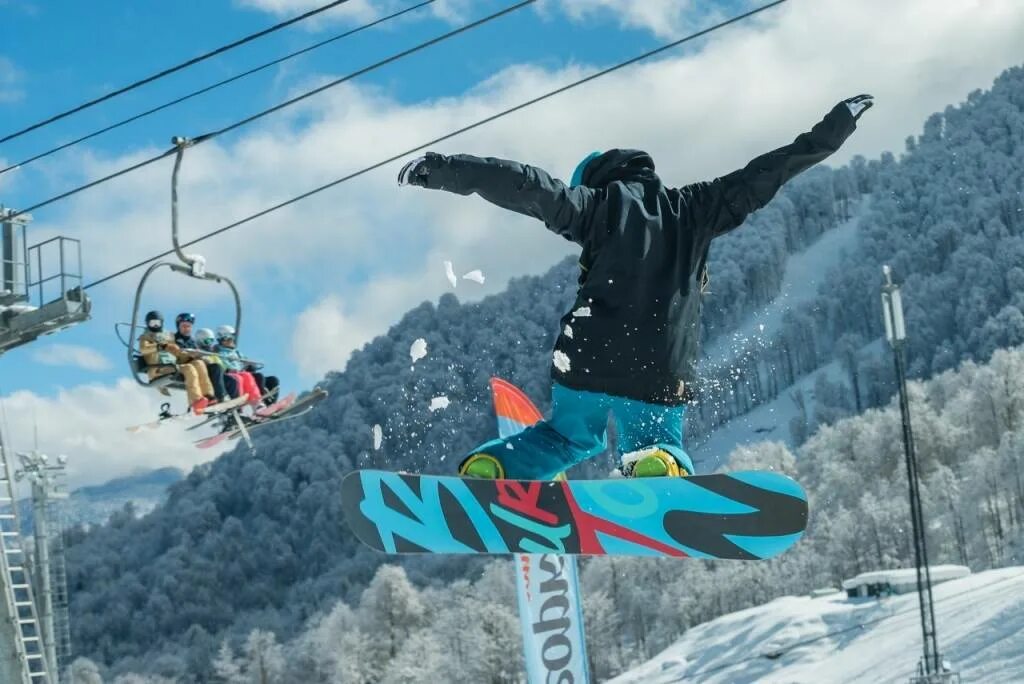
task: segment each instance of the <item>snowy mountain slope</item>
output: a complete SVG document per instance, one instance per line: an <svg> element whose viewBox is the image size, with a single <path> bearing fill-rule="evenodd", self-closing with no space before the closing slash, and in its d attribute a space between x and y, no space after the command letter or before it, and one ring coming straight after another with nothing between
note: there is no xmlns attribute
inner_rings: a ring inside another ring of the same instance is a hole
<svg viewBox="0 0 1024 684"><path fill-rule="evenodd" d="M806 398L809 408L813 406L817 378L823 374L831 382L848 382L848 376L836 360L806 375L791 386L782 391L774 400L758 406L748 412L729 421L700 440L687 443L687 450L700 473L712 472L726 463L733 450L739 446L765 441L783 442L791 451L795 447L790 429L790 420L799 415L799 410L792 398L794 392L801 391ZM873 356L886 352L885 341L878 339L867 344L859 351L864 357Z"/></svg>
<svg viewBox="0 0 1024 684"><path fill-rule="evenodd" d="M784 682L788 683L861 682L875 684L907 681L917 665L922 643L916 593L882 599L847 600L844 593L838 593L819 598L784 597L764 605L733 613L690 629L679 641L648 662L610 681L616 684L686 682ZM966 682L1024 682L1024 566L989 571L934 586L937 629L941 653Z"/></svg>
<svg viewBox="0 0 1024 684"><path fill-rule="evenodd" d="M704 368L713 365L726 365L748 354L756 354L756 348L776 335L781 328L783 316L786 312L817 297L819 284L823 282L829 269L837 265L844 251L855 247L858 223L870 206L865 199L854 210L849 220L826 232L814 243L801 252L789 256L779 294L769 305L751 314L743 324L729 334L715 339L703 349L700 363ZM783 442L793 448L789 426L792 419L799 410L791 398L792 391L801 390L810 400L818 373L825 373L830 380L838 382L844 375L838 363L833 362L804 377L773 400L727 423L697 443L689 445L689 452L700 472L711 472L725 463L729 455L736 446L768 440Z"/></svg>
<svg viewBox="0 0 1024 684"><path fill-rule="evenodd" d="M702 351L702 363L722 364L743 356L747 351L774 337L781 328L783 316L785 312L817 298L819 285L823 283L829 270L839 264L843 251L855 248L858 224L869 207L868 200L862 200L853 210L849 220L826 232L812 244L802 251L789 256L786 262L785 271L779 293L770 304L751 314L741 325L731 332L713 339Z"/></svg>
<svg viewBox="0 0 1024 684"><path fill-rule="evenodd" d="M838 362L832 362L812 374L808 374L771 401L761 405L719 427L698 443L687 442L687 450L699 473L711 473L726 463L733 450L740 446L765 441L782 442L792 449L794 445L789 427L791 419L800 413L790 394L800 389L808 398L812 397L816 379L819 373L825 373L830 380L839 380L843 374Z"/></svg>

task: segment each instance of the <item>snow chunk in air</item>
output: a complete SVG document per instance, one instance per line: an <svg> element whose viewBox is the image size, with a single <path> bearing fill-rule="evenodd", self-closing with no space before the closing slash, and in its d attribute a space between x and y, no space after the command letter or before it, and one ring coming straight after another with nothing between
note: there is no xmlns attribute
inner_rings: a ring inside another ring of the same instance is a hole
<svg viewBox="0 0 1024 684"><path fill-rule="evenodd" d="M566 325L564 329L564 333L567 338L572 339L573 339L573 331L570 325Z"/></svg>
<svg viewBox="0 0 1024 684"><path fill-rule="evenodd" d="M573 312L573 316L578 318L591 317L591 309L588 305L587 307L581 307Z"/></svg>
<svg viewBox="0 0 1024 684"><path fill-rule="evenodd" d="M444 263L445 273L446 277L453 288L457 287L457 279L454 271L452 262L445 260Z"/></svg>
<svg viewBox="0 0 1024 684"><path fill-rule="evenodd" d="M380 424L375 424L372 429L373 439L373 447L375 451L380 449L382 445L383 437L382 428Z"/></svg>
<svg viewBox="0 0 1024 684"><path fill-rule="evenodd" d="M553 354L553 361L554 365L559 371L564 373L569 372L571 365L569 357L563 352L559 350L555 350Z"/></svg>
<svg viewBox="0 0 1024 684"><path fill-rule="evenodd" d="M477 269L467 273L462 276L463 279L472 281L477 283L483 285L485 281L485 277L481 270Z"/></svg>
<svg viewBox="0 0 1024 684"><path fill-rule="evenodd" d="M427 344L424 338L418 338L412 343L410 350L410 356L414 364L419 360L423 358L427 355Z"/></svg>
<svg viewBox="0 0 1024 684"><path fill-rule="evenodd" d="M433 412L447 408L450 404L450 401L447 396L443 395L432 398L428 409Z"/></svg>

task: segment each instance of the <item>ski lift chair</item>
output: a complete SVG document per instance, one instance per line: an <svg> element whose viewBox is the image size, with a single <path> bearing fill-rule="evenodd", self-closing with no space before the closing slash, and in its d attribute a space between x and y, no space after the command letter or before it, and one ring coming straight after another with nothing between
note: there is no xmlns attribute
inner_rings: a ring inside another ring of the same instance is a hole
<svg viewBox="0 0 1024 684"><path fill-rule="evenodd" d="M241 333L242 306L237 288L229 278L207 271L204 258L197 254L187 255L182 251L178 236L178 178L185 149L193 145L194 141L176 136L172 141L177 150L172 177L171 209L172 217L172 243L180 264L162 260L151 265L142 277L136 290L130 323L115 323L115 332L127 349L127 359L133 378L142 386L160 391L164 396L169 396L171 390L185 391L184 378L174 365L175 371L149 380L148 375L149 367L139 350L137 333L145 328L139 324L139 313L147 280L156 270L165 267L176 273L192 278L229 286L235 303L235 323L236 339ZM126 340L121 333L121 326L128 328Z"/></svg>

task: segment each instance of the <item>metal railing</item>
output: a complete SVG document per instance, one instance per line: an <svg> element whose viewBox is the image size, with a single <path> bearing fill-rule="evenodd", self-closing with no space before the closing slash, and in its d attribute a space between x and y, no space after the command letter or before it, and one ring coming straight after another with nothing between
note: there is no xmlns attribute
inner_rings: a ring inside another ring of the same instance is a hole
<svg viewBox="0 0 1024 684"><path fill-rule="evenodd" d="M69 292L76 290L80 292L83 283L80 241L78 239L58 236L32 246L28 250L28 281L26 290L30 304L38 307L58 299L66 299ZM43 278L43 272L52 274Z"/></svg>

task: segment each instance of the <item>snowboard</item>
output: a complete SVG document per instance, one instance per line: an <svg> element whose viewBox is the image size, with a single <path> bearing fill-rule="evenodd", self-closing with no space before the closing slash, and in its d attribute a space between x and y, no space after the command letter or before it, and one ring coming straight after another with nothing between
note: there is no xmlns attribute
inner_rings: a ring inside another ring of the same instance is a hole
<svg viewBox="0 0 1024 684"><path fill-rule="evenodd" d="M342 479L342 508L349 527L364 544L384 553L507 554L511 553L687 557L709 559L760 560L776 556L798 542L807 526L808 507L805 493L794 480L775 472L757 471L692 476L685 478L656 478L542 481L486 480L359 469Z"/></svg>
<svg viewBox="0 0 1024 684"><path fill-rule="evenodd" d="M264 426L280 421L296 418L310 411L317 404L328 396L327 390L320 388L316 388L312 392L293 402L285 408L269 415L255 418L242 417L246 431L251 432ZM236 427L195 442L196 447L202 449L211 448L227 440L237 439L242 435L242 431Z"/></svg>

